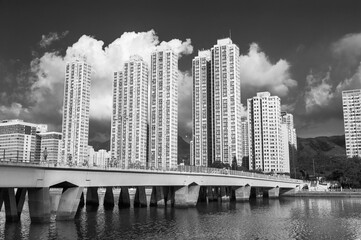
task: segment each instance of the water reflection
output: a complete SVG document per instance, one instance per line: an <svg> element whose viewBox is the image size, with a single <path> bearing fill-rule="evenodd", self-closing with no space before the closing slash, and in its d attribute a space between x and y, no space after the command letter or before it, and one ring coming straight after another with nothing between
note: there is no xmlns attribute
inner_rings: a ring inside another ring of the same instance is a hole
<svg viewBox="0 0 361 240"><path fill-rule="evenodd" d="M0 239L132 239L354 239L361 238L361 199L351 198L297 198L261 199L252 199L248 202L230 202L222 203L218 202L202 203L195 208L183 209L176 209L168 207L158 208L142 208L120 209L116 206L111 210L105 210L100 202L99 208L84 207L77 213L75 221L55 221L54 214L50 223L46 224L30 224L28 209L26 203L19 223L5 223L5 217L4 208L0 213Z"/></svg>

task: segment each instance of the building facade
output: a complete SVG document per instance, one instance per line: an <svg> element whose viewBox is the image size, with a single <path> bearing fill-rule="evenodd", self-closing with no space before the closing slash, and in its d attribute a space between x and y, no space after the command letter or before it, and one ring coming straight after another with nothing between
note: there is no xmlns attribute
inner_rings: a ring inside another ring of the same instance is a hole
<svg viewBox="0 0 361 240"><path fill-rule="evenodd" d="M90 89L92 69L90 65L83 61L76 60L66 64L64 90L63 114L62 127L62 158L64 163L75 164L82 165L87 159L87 153L89 129L89 119L90 97Z"/></svg>
<svg viewBox="0 0 361 240"><path fill-rule="evenodd" d="M149 165L150 167L167 169L168 168L176 168L178 159L178 55L171 50L157 50L151 54L151 59L150 84L151 88L150 99L150 129Z"/></svg>
<svg viewBox="0 0 361 240"><path fill-rule="evenodd" d="M241 100L241 88L239 58L239 50L238 46L234 44L230 38L224 39L219 39L216 44L210 50L200 51L193 61L193 134L194 162L196 166L208 166L216 161L231 164L235 157L238 165L242 165Z"/></svg>
<svg viewBox="0 0 361 240"><path fill-rule="evenodd" d="M295 166L295 162L297 157L297 137L296 130L294 126L294 118L292 114L285 112L281 112L282 120L282 124L285 124L287 128L286 129L286 133L289 152L289 163L293 165L293 167ZM292 171L292 169L289 169L289 171ZM293 169L294 171L296 170L294 169Z"/></svg>
<svg viewBox="0 0 361 240"><path fill-rule="evenodd" d="M342 94L343 109L344 123L345 138L346 148L346 153L347 157L351 158L356 156L361 157L361 89L356 89L354 90L343 91Z"/></svg>
<svg viewBox="0 0 361 240"><path fill-rule="evenodd" d="M241 139L241 85L239 59L239 49L237 45L233 44L231 38L219 39L216 45L211 49L212 55L211 68L212 90L211 88L212 98L212 146L213 152L212 154L213 162L218 161L231 164L234 157L236 157L238 166L242 164Z"/></svg>
<svg viewBox="0 0 361 240"><path fill-rule="evenodd" d="M241 118L242 136L242 157L248 157L249 155L249 149L248 132L248 121L247 117L243 117Z"/></svg>
<svg viewBox="0 0 361 240"><path fill-rule="evenodd" d="M45 132L37 134L40 136L40 161L41 161L53 164L57 164L61 162L61 144L62 134L58 132ZM46 158L45 160L45 156L46 154Z"/></svg>
<svg viewBox="0 0 361 240"><path fill-rule="evenodd" d="M148 110L148 67L141 57L137 56L132 56L129 61L124 64L123 71L114 73L113 90L113 111L112 118L111 141L111 159L116 165L126 169L131 163L137 163L145 167L147 163L147 132Z"/></svg>
<svg viewBox="0 0 361 240"><path fill-rule="evenodd" d="M284 172L285 165L284 158L281 123L281 107L280 98L277 96L271 96L269 92L260 92L254 97L247 100L249 143L249 168L255 170L260 170L264 172Z"/></svg>
<svg viewBox="0 0 361 240"><path fill-rule="evenodd" d="M1 161L26 162L39 163L40 157L40 151L39 142L37 134L43 132L47 130L47 125L43 124L35 124L22 121L22 120L15 119L13 120L3 120L0 124L0 157Z"/></svg>
<svg viewBox="0 0 361 240"><path fill-rule="evenodd" d="M94 152L94 156L93 163L94 166L104 167L109 166L110 157L110 153L107 151L103 149L99 149L99 150Z"/></svg>
<svg viewBox="0 0 361 240"><path fill-rule="evenodd" d="M212 124L211 105L211 50L205 50L203 51L199 51L197 56L193 59L192 64L193 88L193 102L192 106L193 126L193 139L191 147L192 149L192 155L191 164L197 166L209 166L212 162L212 129L211 122Z"/></svg>

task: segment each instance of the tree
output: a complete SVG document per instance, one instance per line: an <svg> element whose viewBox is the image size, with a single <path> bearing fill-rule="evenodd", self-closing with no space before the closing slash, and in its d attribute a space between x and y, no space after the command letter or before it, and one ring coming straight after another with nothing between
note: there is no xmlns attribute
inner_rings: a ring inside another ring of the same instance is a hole
<svg viewBox="0 0 361 240"><path fill-rule="evenodd" d="M231 166L227 163L224 163L220 161L216 161L214 162L209 166L212 168L227 168L227 169Z"/></svg>
<svg viewBox="0 0 361 240"><path fill-rule="evenodd" d="M238 167L236 156L234 156L232 162L231 170L232 169L233 170L237 170L237 165Z"/></svg>

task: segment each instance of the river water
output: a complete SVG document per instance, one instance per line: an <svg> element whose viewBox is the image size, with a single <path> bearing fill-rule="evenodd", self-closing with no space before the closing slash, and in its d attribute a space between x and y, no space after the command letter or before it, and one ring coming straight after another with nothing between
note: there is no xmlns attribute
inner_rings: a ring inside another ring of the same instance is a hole
<svg viewBox="0 0 361 240"><path fill-rule="evenodd" d="M230 202L222 203L214 202L198 204L196 208L185 209L163 208L141 208L119 209L116 205L113 210L104 210L101 203L98 209L82 208L74 221L56 221L53 215L51 222L47 224L30 224L28 207L26 202L19 223L5 223L4 206L0 214L0 239L32 239L36 240L47 239L308 239L343 239L361 239L361 198L296 198L288 197L277 199L254 199L249 202L236 203ZM99 196L102 204L103 194Z"/></svg>

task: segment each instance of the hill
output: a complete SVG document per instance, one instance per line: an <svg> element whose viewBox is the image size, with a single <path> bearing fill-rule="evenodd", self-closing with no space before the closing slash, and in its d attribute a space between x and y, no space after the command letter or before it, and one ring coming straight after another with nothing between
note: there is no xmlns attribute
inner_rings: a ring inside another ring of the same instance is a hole
<svg viewBox="0 0 361 240"><path fill-rule="evenodd" d="M344 183L343 185L347 186L347 185L356 187L361 185L361 162L359 158L355 158L349 159L346 157L344 136L332 136L330 137L302 138L298 138L298 146L297 159L295 162L295 167L291 162L291 176L293 177L295 173L298 178L302 177L302 171L307 174L312 178L315 172L316 177L324 177L329 180L336 180Z"/></svg>

